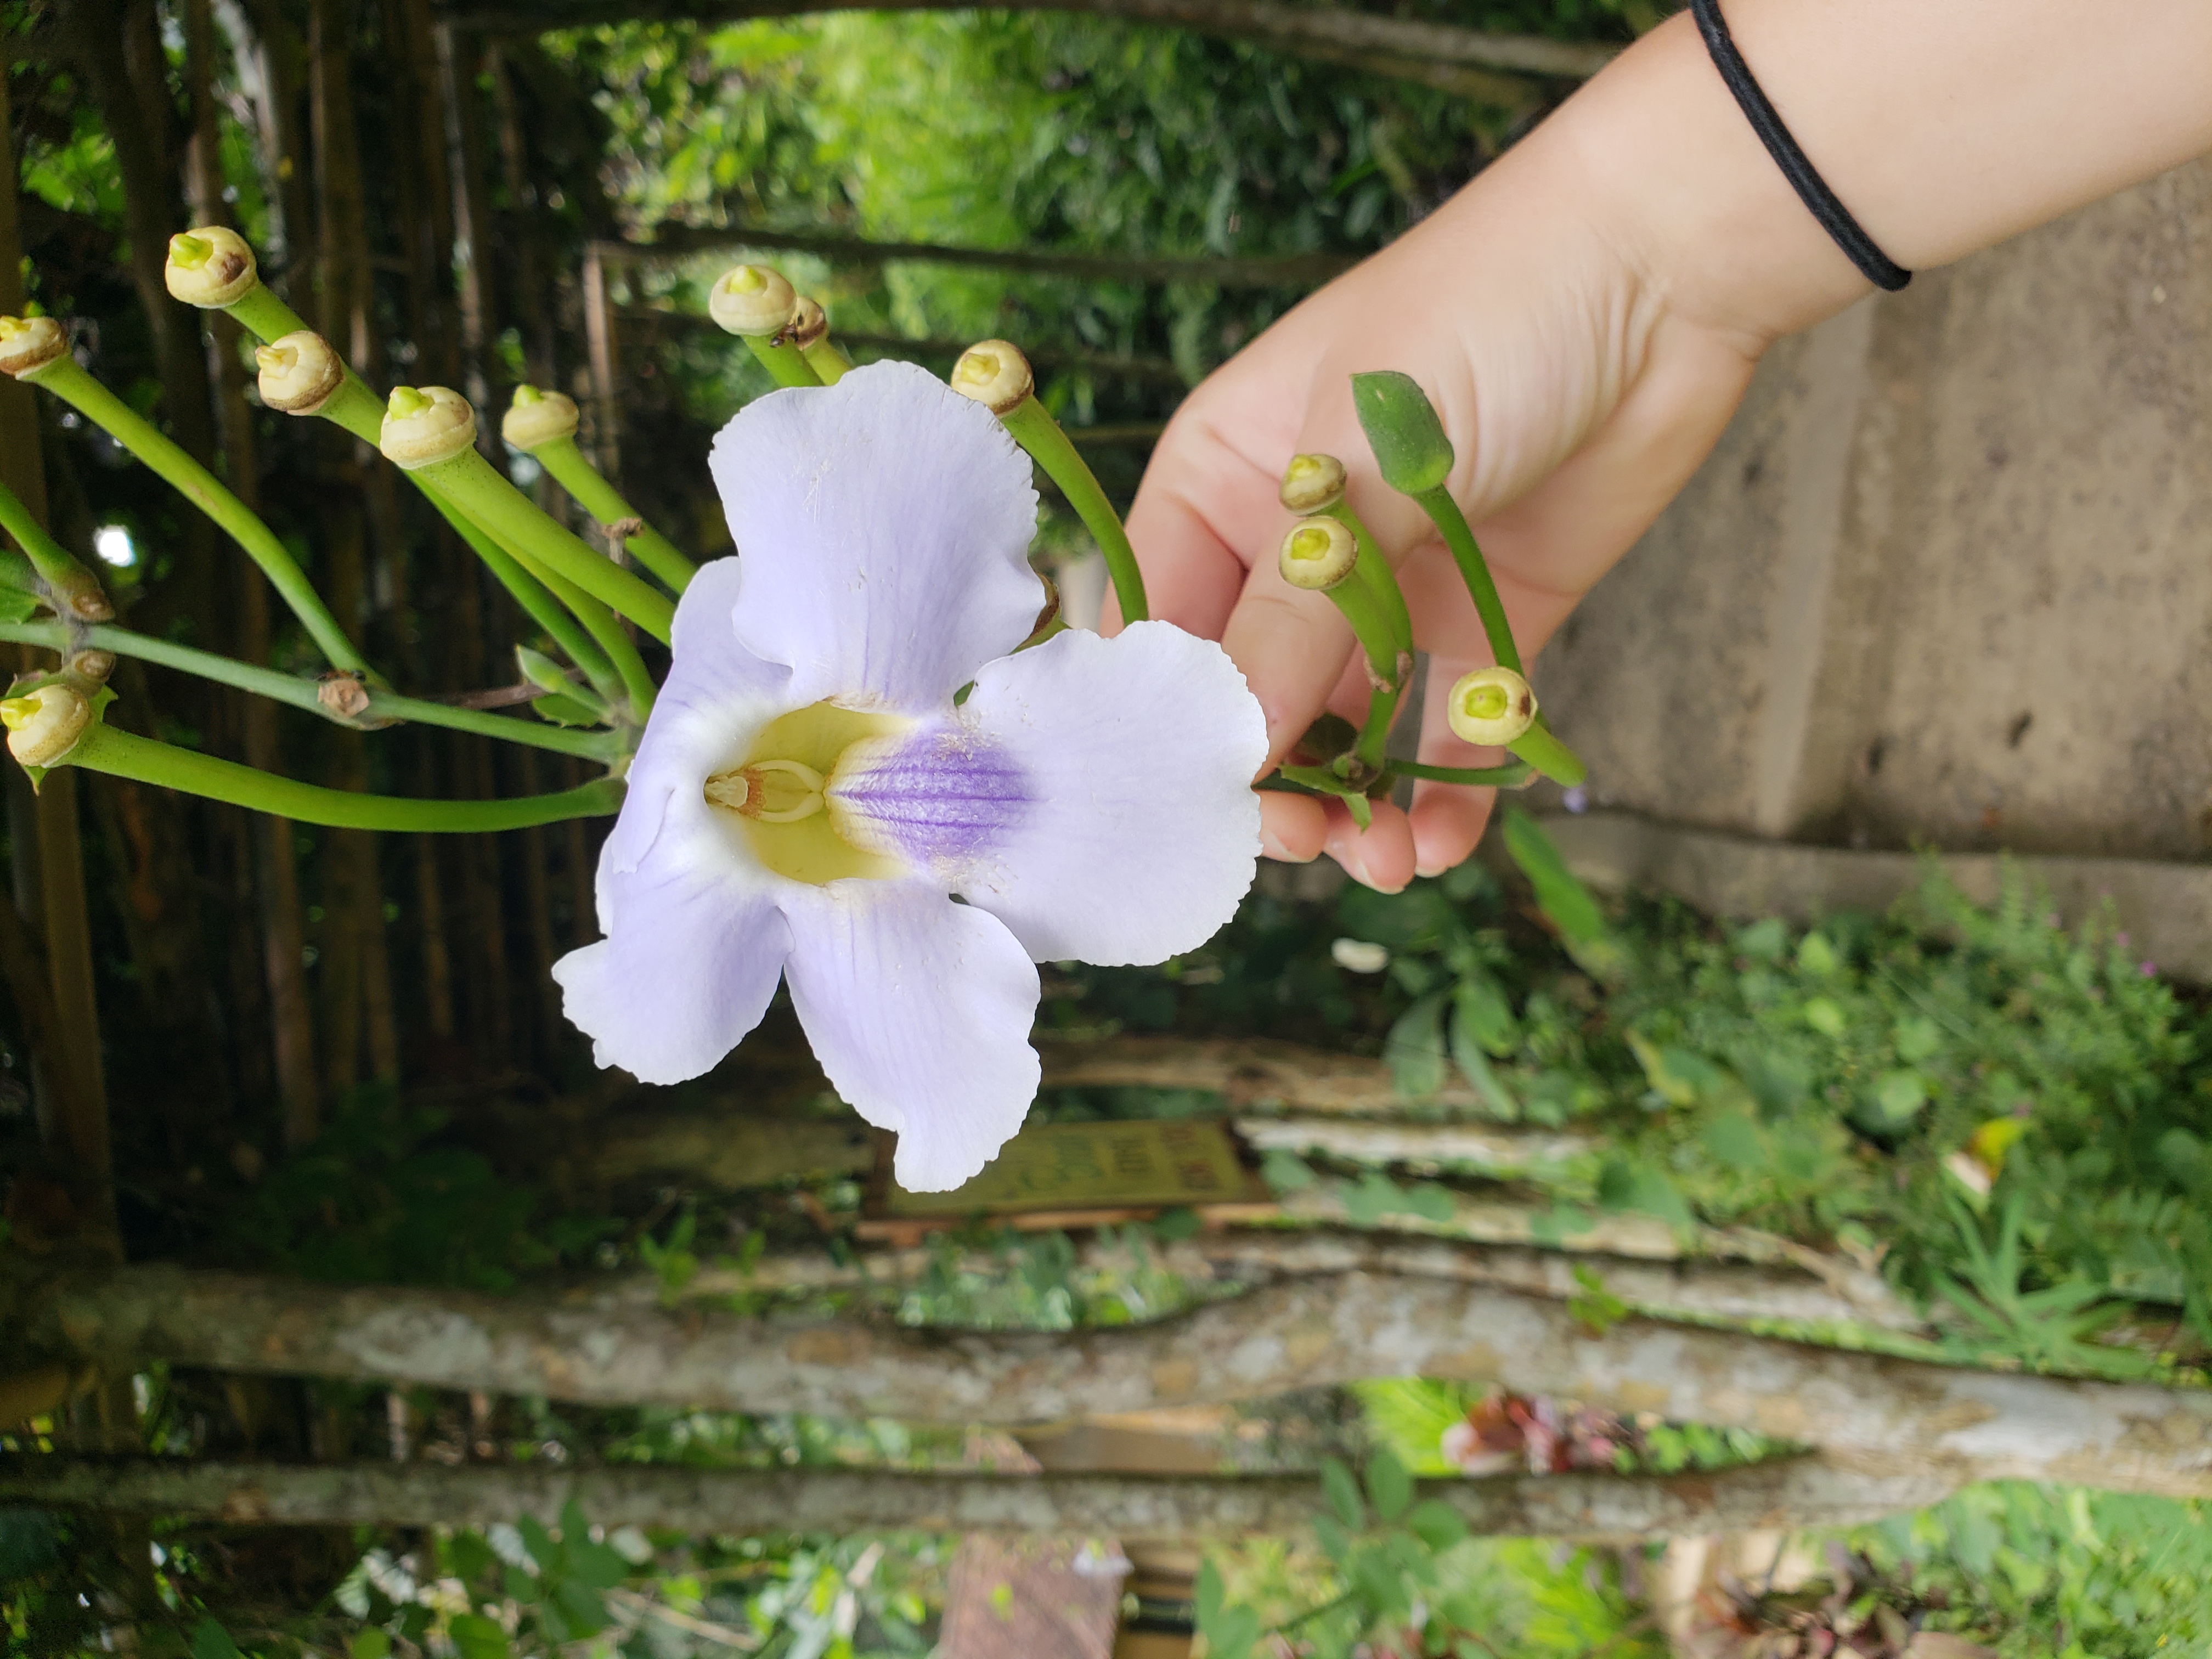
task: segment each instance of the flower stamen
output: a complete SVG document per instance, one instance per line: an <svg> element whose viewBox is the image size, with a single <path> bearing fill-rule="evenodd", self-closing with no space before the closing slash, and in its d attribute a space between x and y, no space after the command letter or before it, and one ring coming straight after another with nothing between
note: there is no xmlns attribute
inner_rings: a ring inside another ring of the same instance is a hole
<svg viewBox="0 0 2212 1659"><path fill-rule="evenodd" d="M706 781L705 794L709 803L764 823L787 823L802 821L824 810L825 780L821 773L801 763L787 759L768 759L714 775Z"/></svg>

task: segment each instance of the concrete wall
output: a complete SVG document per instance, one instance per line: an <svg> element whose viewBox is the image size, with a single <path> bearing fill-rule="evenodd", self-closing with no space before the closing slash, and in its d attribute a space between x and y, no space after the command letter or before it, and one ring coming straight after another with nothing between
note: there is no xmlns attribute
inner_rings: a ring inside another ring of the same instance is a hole
<svg viewBox="0 0 2212 1659"><path fill-rule="evenodd" d="M1936 846L2195 860L2212 848L2212 162L2199 162L1857 307L1773 352L1727 434L1681 498L1601 586L1540 660L1536 682L1553 721L1592 762L1591 799L1674 823L1845 847Z"/></svg>

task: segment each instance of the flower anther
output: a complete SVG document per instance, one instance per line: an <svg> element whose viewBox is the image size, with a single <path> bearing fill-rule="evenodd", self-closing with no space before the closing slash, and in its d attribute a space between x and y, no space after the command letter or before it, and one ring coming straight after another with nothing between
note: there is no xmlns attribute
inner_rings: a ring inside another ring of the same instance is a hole
<svg viewBox="0 0 2212 1659"><path fill-rule="evenodd" d="M708 303L711 319L727 332L739 336L775 337L790 322L797 295L789 281L771 268L742 264L726 272L709 290Z"/></svg>
<svg viewBox="0 0 2212 1659"><path fill-rule="evenodd" d="M1352 575L1358 559L1358 543L1352 531L1336 519L1319 514L1301 520L1285 536L1279 550L1279 567L1284 578L1292 586L1312 591L1325 591L1338 586Z"/></svg>
<svg viewBox="0 0 2212 1659"><path fill-rule="evenodd" d="M1229 919L1252 878L1260 841L1251 779L1266 756L1265 722L1237 671L1218 647L1161 623L1139 623L1112 640L1072 631L1015 655L1037 616L1042 588L1026 562L1036 512L1029 461L992 415L914 365L887 362L853 371L830 387L781 391L750 403L717 438L711 463L742 555L702 566L678 606L671 670L629 771L629 793L598 869L601 939L556 965L568 1017L593 1038L598 1061L667 1085L708 1072L760 1020L781 978L832 1085L866 1120L898 1133L895 1176L909 1190L948 1190L975 1174L1023 1121L1040 1076L1030 1043L1042 961L1154 962L1194 947Z"/></svg>
<svg viewBox="0 0 2212 1659"><path fill-rule="evenodd" d="M345 365L325 339L311 331L301 330L283 336L255 349L258 392L264 406L289 414L310 416L319 413L345 380Z"/></svg>
<svg viewBox="0 0 2212 1659"><path fill-rule="evenodd" d="M82 693L62 682L47 682L18 696L0 700L0 725L5 725L9 750L18 763L27 767L47 767L57 763L77 744L90 721L91 705Z"/></svg>
<svg viewBox="0 0 2212 1659"><path fill-rule="evenodd" d="M1502 666L1475 670L1456 680L1447 696L1446 711L1450 729L1465 742L1480 746L1498 746L1511 743L1528 731L1534 720L1538 708L1533 690L1522 676Z"/></svg>
<svg viewBox="0 0 2212 1659"><path fill-rule="evenodd" d="M29 376L67 354L67 336L60 323L52 318L0 316L0 372L14 376Z"/></svg>
<svg viewBox="0 0 2212 1659"><path fill-rule="evenodd" d="M230 306L252 290L258 283L257 263L251 246L234 231L222 226L206 226L170 238L164 270L165 283L173 298L198 307L213 309Z"/></svg>

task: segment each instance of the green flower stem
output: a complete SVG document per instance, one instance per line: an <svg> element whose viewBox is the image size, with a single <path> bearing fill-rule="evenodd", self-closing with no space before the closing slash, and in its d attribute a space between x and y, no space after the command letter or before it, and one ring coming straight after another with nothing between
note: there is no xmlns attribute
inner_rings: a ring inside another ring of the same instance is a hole
<svg viewBox="0 0 2212 1659"><path fill-rule="evenodd" d="M1443 485L1419 492L1414 497L1437 526L1453 556L1479 612L1497 665L1519 673L1523 668L1501 600L1485 558L1459 506Z"/></svg>
<svg viewBox="0 0 2212 1659"><path fill-rule="evenodd" d="M372 795L307 784L95 723L62 763L246 807L298 822L334 828L388 831L483 833L531 827L577 817L612 815L619 810L623 786L607 777L557 793L492 801L419 799Z"/></svg>
<svg viewBox="0 0 2212 1659"><path fill-rule="evenodd" d="M1322 511L1352 531L1358 549L1357 576L1375 597L1393 633L1398 650L1410 652L1414 648L1410 614L1401 586L1389 562L1363 522L1342 498Z"/></svg>
<svg viewBox="0 0 2212 1659"><path fill-rule="evenodd" d="M1326 592L1328 597L1349 623L1366 657L1371 679L1395 688L1398 684L1400 648L1395 634L1370 586L1358 578L1356 569L1352 574Z"/></svg>
<svg viewBox="0 0 2212 1659"><path fill-rule="evenodd" d="M542 513L473 448L418 470L427 485L450 499L465 514L541 574L552 573L634 622L664 644L671 638L674 605L633 573L613 563ZM604 647L608 640L594 627L592 633Z"/></svg>
<svg viewBox="0 0 2212 1659"><path fill-rule="evenodd" d="M1518 761L1491 768L1455 768L1395 760L1389 768L1392 775L1474 787L1516 787L1533 779L1536 770L1528 763Z"/></svg>
<svg viewBox="0 0 2212 1659"><path fill-rule="evenodd" d="M539 446L530 452L559 485L601 525L611 526L625 520L638 520L641 528L626 538L625 544L639 562L680 595L696 573L695 564L656 530L643 523L641 516L585 458L570 435Z"/></svg>
<svg viewBox="0 0 2212 1659"><path fill-rule="evenodd" d="M531 552L517 548L512 554L520 569L543 586L579 618L598 649L612 663L617 679L615 685L602 691L602 696L616 704L628 703L637 724L642 726L653 706L656 688L635 647L615 613L537 561Z"/></svg>
<svg viewBox="0 0 2212 1659"><path fill-rule="evenodd" d="M1587 767L1581 758L1540 720L1507 746L1509 750L1550 780L1570 788L1581 783L1587 778Z"/></svg>
<svg viewBox="0 0 2212 1659"><path fill-rule="evenodd" d="M519 605L584 673L593 687L611 702L620 701L622 682L611 661L574 617L528 571L428 481L421 471L405 474L498 580ZM318 414L374 447L380 436L383 405L372 392L349 371L347 379Z"/></svg>
<svg viewBox="0 0 2212 1659"><path fill-rule="evenodd" d="M851 361L825 334L804 349L802 353L806 362L824 386L834 385L854 367Z"/></svg>
<svg viewBox="0 0 2212 1659"><path fill-rule="evenodd" d="M107 433L224 529L256 562L334 667L369 675L368 666L284 546L267 526L182 449L65 356L21 376L58 396Z"/></svg>
<svg viewBox="0 0 2212 1659"><path fill-rule="evenodd" d="M772 336L740 336L780 387L817 387L824 383L801 349L787 343L778 343Z"/></svg>
<svg viewBox="0 0 2212 1659"><path fill-rule="evenodd" d="M61 652L83 646L155 663L330 718L313 681L106 624L76 630L62 623L0 623L0 641L40 646ZM502 715L371 689L368 708L360 720L334 723L356 726L393 721L433 725L523 744L591 760L612 761L623 751L619 734L572 730L547 725L536 720Z"/></svg>
<svg viewBox="0 0 2212 1659"><path fill-rule="evenodd" d="M1007 430L1054 482L1078 513L1106 560L1124 625L1147 619L1149 613L1142 575L1121 522L1092 472L1060 426L1032 394L1001 418Z"/></svg>
<svg viewBox="0 0 2212 1659"><path fill-rule="evenodd" d="M1386 763L1386 750L1389 736L1405 690L1402 684L1388 690L1371 690L1366 719L1350 755L1357 769L1370 774L1381 772Z"/></svg>
<svg viewBox="0 0 2212 1659"><path fill-rule="evenodd" d="M247 294L224 309L238 324L263 343L268 343L288 334L307 331L307 324L264 284L257 283Z"/></svg>
<svg viewBox="0 0 2212 1659"><path fill-rule="evenodd" d="M57 611L76 621L113 615L112 607L95 574L61 547L5 485L0 483L0 529L4 529L23 550L22 556L0 551L0 585L20 588L48 600Z"/></svg>

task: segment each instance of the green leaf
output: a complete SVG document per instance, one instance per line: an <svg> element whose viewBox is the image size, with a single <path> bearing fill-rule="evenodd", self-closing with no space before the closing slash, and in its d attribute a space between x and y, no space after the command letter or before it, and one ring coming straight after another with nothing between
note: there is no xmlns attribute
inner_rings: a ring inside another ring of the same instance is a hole
<svg viewBox="0 0 2212 1659"><path fill-rule="evenodd" d="M1655 1166L1643 1161L1617 1158L1608 1160L1599 1173L1597 1198L1605 1208L1619 1211L1638 1211L1655 1215L1677 1226L1689 1226L1694 1222L1687 1205L1670 1179Z"/></svg>
<svg viewBox="0 0 2212 1659"><path fill-rule="evenodd" d="M29 620L39 610L39 601L34 595L9 587L0 587L0 623L15 623Z"/></svg>
<svg viewBox="0 0 2212 1659"><path fill-rule="evenodd" d="M1450 1222L1457 1212L1455 1197L1449 1189L1435 1182L1419 1182L1404 1193L1405 1211L1420 1218L1440 1225Z"/></svg>
<svg viewBox="0 0 2212 1659"><path fill-rule="evenodd" d="M1393 370L1352 374L1352 386L1356 413L1384 481L1401 494L1419 495L1443 484L1454 464L1455 452L1432 404L1420 386L1408 375Z"/></svg>
<svg viewBox="0 0 2212 1659"><path fill-rule="evenodd" d="M531 1559L541 1572L550 1570L560 1559L559 1547L555 1543L546 1528L533 1516L525 1514L516 1520L516 1529Z"/></svg>
<svg viewBox="0 0 2212 1659"><path fill-rule="evenodd" d="M1796 955L1796 964L1802 972L1816 977L1824 977L1835 972L1840 963L1833 947L1824 933L1816 930L1808 933L1801 941Z"/></svg>
<svg viewBox="0 0 2212 1659"><path fill-rule="evenodd" d="M502 1573L502 1586L507 1598L526 1607L538 1600L543 1589L543 1581L509 1564Z"/></svg>
<svg viewBox="0 0 2212 1659"><path fill-rule="evenodd" d="M1588 944L1605 937L1607 930L1603 913L1586 887L1573 875L1553 842L1532 817L1516 807L1507 809L1503 833L1508 852L1533 886L1537 904L1571 947Z"/></svg>
<svg viewBox="0 0 2212 1659"><path fill-rule="evenodd" d="M1383 1053L1396 1091L1413 1100L1431 1097L1442 1090L1449 1073L1442 1020L1446 993L1437 991L1419 999L1395 1023L1385 1039Z"/></svg>
<svg viewBox="0 0 2212 1659"><path fill-rule="evenodd" d="M1462 1516L1453 1508L1436 1499L1426 1499L1413 1506L1407 1517L1406 1525L1434 1552L1441 1553L1456 1546L1468 1536L1468 1526Z"/></svg>
<svg viewBox="0 0 2212 1659"><path fill-rule="evenodd" d="M1847 1028L1848 1019L1841 1006L1827 997L1813 997L1802 1005L1802 1015L1807 1025L1814 1030L1832 1039L1839 1038Z"/></svg>
<svg viewBox="0 0 2212 1659"><path fill-rule="evenodd" d="M1210 1628L1218 1622L1224 1601L1224 1587L1218 1567L1210 1559L1202 1562L1194 1587L1194 1608L1201 1628Z"/></svg>
<svg viewBox="0 0 2212 1659"><path fill-rule="evenodd" d="M1357 1532L1364 1526L1365 1513L1358 1483L1342 1460L1331 1456L1323 1461L1321 1474L1324 1495L1336 1517L1348 1531Z"/></svg>
<svg viewBox="0 0 2212 1659"><path fill-rule="evenodd" d="M1720 1164L1736 1170L1749 1171L1759 1169L1766 1161L1765 1149L1757 1126L1747 1114L1729 1111L1709 1121L1698 1137L1705 1150Z"/></svg>
<svg viewBox="0 0 2212 1659"><path fill-rule="evenodd" d="M1405 1212L1408 1196L1394 1181L1378 1170L1368 1170L1358 1184L1343 1187L1340 1190L1347 1217L1357 1227L1373 1227L1385 1214Z"/></svg>
<svg viewBox="0 0 2212 1659"><path fill-rule="evenodd" d="M1345 1527L1331 1516L1316 1516L1312 1523L1316 1540L1331 1559L1340 1563L1347 1558L1353 1547L1351 1534Z"/></svg>
<svg viewBox="0 0 2212 1659"><path fill-rule="evenodd" d="M612 1621L599 1590L583 1583L573 1580L559 1584L553 1595L571 1632L571 1638L597 1633Z"/></svg>
<svg viewBox="0 0 2212 1659"><path fill-rule="evenodd" d="M1308 1190L1316 1185L1317 1178L1311 1168L1301 1158L1284 1148L1274 1148L1267 1152L1262 1159L1260 1172L1263 1182L1274 1192L1285 1194Z"/></svg>
<svg viewBox="0 0 2212 1659"><path fill-rule="evenodd" d="M489 1571L498 1559L482 1534L471 1529L461 1529L453 1534L443 1544L444 1562L451 1575L467 1582L473 1582Z"/></svg>
<svg viewBox="0 0 2212 1659"><path fill-rule="evenodd" d="M1155 1238L1164 1243L1177 1243L1194 1237L1202 1229L1202 1221L1195 1210L1188 1206L1176 1206L1162 1212L1151 1224L1151 1231Z"/></svg>
<svg viewBox="0 0 2212 1659"><path fill-rule="evenodd" d="M1413 1492L1413 1478L1401 1462L1387 1447L1376 1450L1369 1461L1366 1472L1366 1492L1378 1518L1386 1522L1396 1521L1410 1506Z"/></svg>
<svg viewBox="0 0 2212 1659"><path fill-rule="evenodd" d="M1500 1058L1510 1057L1522 1045L1522 1031L1505 993L1492 975L1478 969L1462 975L1455 998L1455 1028L1486 1053Z"/></svg>
<svg viewBox="0 0 2212 1659"><path fill-rule="evenodd" d="M471 1613L456 1614L448 1623L447 1632L462 1659L509 1659L511 1650L507 1635L501 1626L490 1619Z"/></svg>
<svg viewBox="0 0 2212 1659"><path fill-rule="evenodd" d="M1918 1073L1908 1070L1893 1070L1881 1076L1875 1091L1874 1103L1884 1123L1893 1127L1909 1121L1927 1104L1929 1097L1926 1079Z"/></svg>
<svg viewBox="0 0 2212 1659"><path fill-rule="evenodd" d="M388 1633L380 1628L371 1626L356 1633L348 1646L349 1659L386 1659L392 1650L392 1639Z"/></svg>
<svg viewBox="0 0 2212 1659"><path fill-rule="evenodd" d="M202 1621L194 1631L191 1645L191 1659L242 1659L242 1655L233 1639L220 1624L211 1619Z"/></svg>

